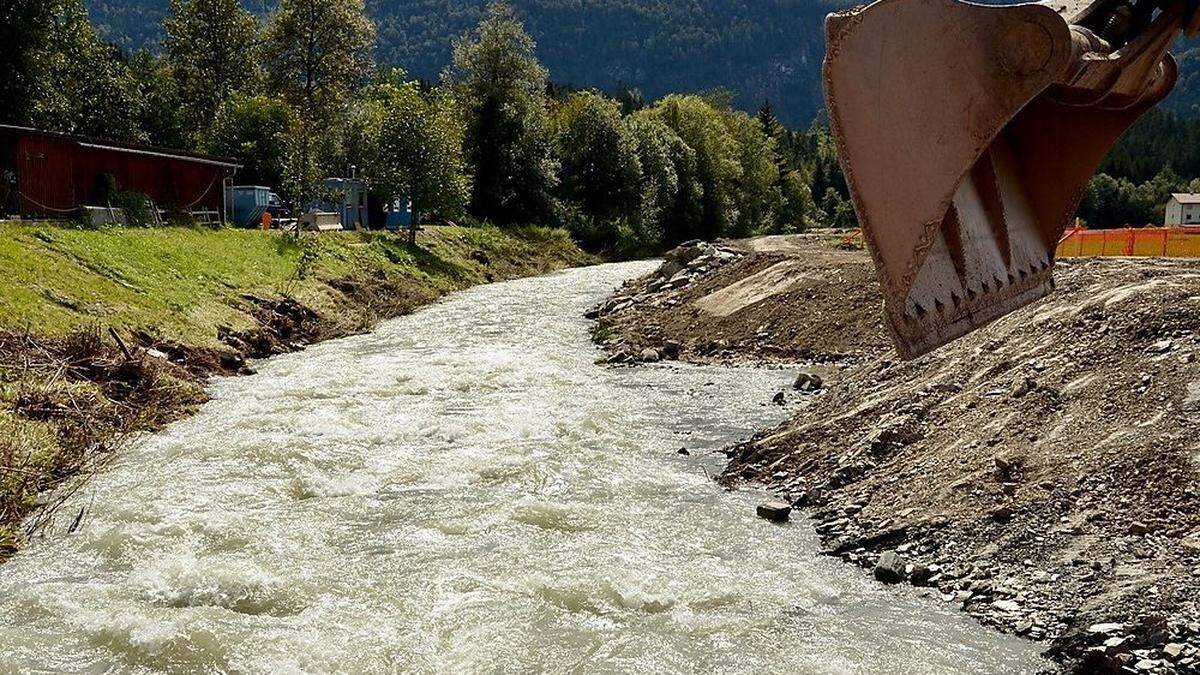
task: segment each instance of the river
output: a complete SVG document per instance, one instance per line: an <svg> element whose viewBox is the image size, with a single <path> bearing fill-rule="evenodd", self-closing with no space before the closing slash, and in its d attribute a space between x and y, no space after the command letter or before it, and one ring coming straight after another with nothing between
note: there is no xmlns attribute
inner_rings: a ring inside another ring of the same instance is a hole
<svg viewBox="0 0 1200 675"><path fill-rule="evenodd" d="M779 527L753 517L759 494L724 492L707 477L721 466L717 449L786 414L768 401L791 380L787 372L660 366L630 369L600 367L582 314L626 278L650 269L645 263L603 266L473 289L366 334L259 363L259 375L214 382L214 400L197 415L159 434L134 440L66 506L65 513L88 511L79 531L40 539L0 569L0 671L147 672L548 672L1013 673L1040 669L1036 646L985 630L936 600L916 598L910 589L880 587L859 570L817 555L815 535L803 520Z"/></svg>

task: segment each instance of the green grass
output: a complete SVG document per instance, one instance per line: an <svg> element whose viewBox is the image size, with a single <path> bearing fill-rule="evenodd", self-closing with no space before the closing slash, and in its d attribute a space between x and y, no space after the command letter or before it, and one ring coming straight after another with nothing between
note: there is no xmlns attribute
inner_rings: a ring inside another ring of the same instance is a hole
<svg viewBox="0 0 1200 675"><path fill-rule="evenodd" d="M349 233L307 234L300 242L279 233L226 229L185 228L84 230L50 225L0 224L0 329L60 337L77 328L98 323L119 328L155 328L165 338L196 345L215 345L217 327L248 328L252 319L238 308L237 299L244 293L293 296L319 312L337 315L345 301L324 282L342 278L381 278L415 283L437 295L493 279L510 278L588 262L563 231L537 228L516 229L444 227L423 232L418 246L412 247L398 237L385 234ZM484 265L470 257L477 250L487 256L491 265Z"/></svg>

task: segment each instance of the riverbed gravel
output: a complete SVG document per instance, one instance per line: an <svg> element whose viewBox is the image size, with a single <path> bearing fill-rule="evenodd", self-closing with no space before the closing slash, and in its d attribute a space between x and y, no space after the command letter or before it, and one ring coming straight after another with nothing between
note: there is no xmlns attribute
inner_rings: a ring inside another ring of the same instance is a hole
<svg viewBox="0 0 1200 675"><path fill-rule="evenodd" d="M921 359L900 363L888 346L872 267L864 252L843 249L836 237L793 237L754 242L691 244L670 254L660 272L628 285L595 312L597 336L615 363L636 363L648 349L664 354L674 344L680 359L703 362L746 362L798 368L797 387L783 396L806 403L791 421L727 449L730 463L721 480L728 485L764 485L809 515L827 553L862 567L882 582L910 584L931 601L961 608L988 625L1041 642L1064 669L1080 672L1200 672L1200 363L1200 263L1168 260L1077 260L1058 263L1059 293Z"/></svg>

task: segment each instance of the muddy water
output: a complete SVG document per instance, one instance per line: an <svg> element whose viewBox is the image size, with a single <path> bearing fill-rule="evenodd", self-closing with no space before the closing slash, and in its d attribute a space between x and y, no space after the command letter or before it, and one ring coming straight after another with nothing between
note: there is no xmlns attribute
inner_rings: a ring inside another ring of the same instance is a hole
<svg viewBox="0 0 1200 675"><path fill-rule="evenodd" d="M260 376L218 382L214 401L201 414L128 448L68 506L89 513L80 532L51 536L0 569L0 670L318 672L1020 672L1040 667L1032 646L988 632L935 602L871 584L861 573L818 556L807 525L771 526L752 517L755 494L724 494L705 475L719 464L708 452L783 414L765 403L787 381L784 373L664 367L619 371L598 367L581 313L622 280L647 268L635 264L582 270L470 291L375 332L263 363Z"/></svg>

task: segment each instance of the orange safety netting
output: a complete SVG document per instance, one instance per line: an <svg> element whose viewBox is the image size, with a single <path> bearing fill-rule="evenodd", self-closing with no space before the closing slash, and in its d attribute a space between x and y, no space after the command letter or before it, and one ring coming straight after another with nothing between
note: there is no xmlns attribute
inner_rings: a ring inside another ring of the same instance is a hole
<svg viewBox="0 0 1200 675"><path fill-rule="evenodd" d="M1098 257L1157 257L1200 258L1200 228L1178 228L1174 229L1156 228L1141 229L1088 230L1076 229L1068 231L1059 243L1057 254L1059 258Z"/></svg>

